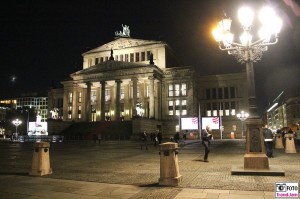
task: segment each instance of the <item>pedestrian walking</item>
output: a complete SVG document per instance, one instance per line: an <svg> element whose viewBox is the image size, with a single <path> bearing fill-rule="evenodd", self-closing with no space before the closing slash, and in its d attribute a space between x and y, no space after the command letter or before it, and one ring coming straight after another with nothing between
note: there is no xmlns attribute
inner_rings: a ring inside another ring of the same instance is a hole
<svg viewBox="0 0 300 199"><path fill-rule="evenodd" d="M157 129L157 134L158 144L161 144L162 142L162 133L158 130Z"/></svg>
<svg viewBox="0 0 300 199"><path fill-rule="evenodd" d="M266 126L268 125L265 125L263 129L264 141L266 149L266 153L267 157L272 158L273 158L273 134L271 130Z"/></svg>
<svg viewBox="0 0 300 199"><path fill-rule="evenodd" d="M210 148L210 140L212 136L209 132L211 131L209 124L208 126L207 124L206 128L201 131L201 133L202 143L205 149L204 160L204 162L208 162L208 155L210 151L209 146Z"/></svg>

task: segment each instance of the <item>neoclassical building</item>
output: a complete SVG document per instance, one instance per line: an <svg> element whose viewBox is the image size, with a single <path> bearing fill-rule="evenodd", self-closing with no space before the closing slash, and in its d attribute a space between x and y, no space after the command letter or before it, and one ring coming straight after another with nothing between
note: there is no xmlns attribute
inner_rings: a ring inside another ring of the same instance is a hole
<svg viewBox="0 0 300 199"><path fill-rule="evenodd" d="M205 87L205 81L216 80L208 76L202 79L193 66L181 66L169 45L162 41L155 41L130 38L129 26L123 26L123 32L116 32L116 38L112 41L82 54L83 58L83 62L82 69L70 75L70 79L62 81L63 89L51 89L48 94L48 104L49 112L54 109L58 110L58 117L67 122L86 122L125 121L142 120L137 130L135 124L132 132L138 132L144 129L151 130L159 129L166 134L172 135L179 130L179 117L198 117L200 105L207 108L209 99L204 97ZM231 81L229 89L232 87L238 87L241 94L235 93L235 98L245 98L244 90L240 87L244 85L245 79L245 73L240 74L224 75L222 80ZM205 117L210 112L203 112ZM212 85L217 88L219 84ZM233 81L229 78L235 77ZM234 109L238 109L238 105Z"/></svg>

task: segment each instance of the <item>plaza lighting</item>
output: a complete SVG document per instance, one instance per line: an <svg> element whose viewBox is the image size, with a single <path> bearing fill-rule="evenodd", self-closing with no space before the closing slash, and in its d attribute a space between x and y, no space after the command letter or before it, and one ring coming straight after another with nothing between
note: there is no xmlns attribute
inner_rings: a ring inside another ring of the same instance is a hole
<svg viewBox="0 0 300 199"><path fill-rule="evenodd" d="M18 135L18 131L17 130L18 126L22 123L22 121L18 119L16 119L11 122L15 125L16 129L16 134L15 138L17 141Z"/></svg>
<svg viewBox="0 0 300 199"><path fill-rule="evenodd" d="M257 41L252 41L253 37L251 33L251 30L253 26L252 24L255 17L254 12L248 7L243 7L239 9L238 14L239 20L242 26L243 32L240 38L240 43L234 43L234 34L230 32L231 24L232 20L226 17L219 22L216 29L213 30L213 35L216 41L219 45L219 49L223 51L227 51L229 55L231 55L235 57L239 63L246 64L247 79L248 85L249 116L253 117L257 117L256 97L255 92L254 75L253 62L260 61L263 53L268 50L268 46L276 44L278 41L278 34L280 31L282 25L282 21L270 7L263 7L259 14L259 18L263 27L258 31L260 37Z"/></svg>
<svg viewBox="0 0 300 199"><path fill-rule="evenodd" d="M242 138L244 138L244 122L249 116L250 115L246 112L242 111L241 112L237 114L237 117L240 121L241 119L242 125Z"/></svg>

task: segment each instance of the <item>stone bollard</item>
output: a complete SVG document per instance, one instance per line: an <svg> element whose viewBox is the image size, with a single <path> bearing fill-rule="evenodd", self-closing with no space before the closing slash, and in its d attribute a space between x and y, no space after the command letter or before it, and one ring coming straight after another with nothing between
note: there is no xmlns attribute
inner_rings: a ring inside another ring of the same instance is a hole
<svg viewBox="0 0 300 199"><path fill-rule="evenodd" d="M160 144L159 147L160 153L159 151L160 157L160 172L159 185L168 186L178 186L182 179L182 177L179 173L178 156L178 144L173 142L165 142L167 143Z"/></svg>
<svg viewBox="0 0 300 199"><path fill-rule="evenodd" d="M49 153L50 143L48 142L37 142L33 144L33 149L34 149L33 153L32 166L31 170L28 175L41 176L49 174L52 174L52 170L50 167L50 162Z"/></svg>
<svg viewBox="0 0 300 199"><path fill-rule="evenodd" d="M275 149L284 149L283 143L282 140L282 135L280 134L276 134L275 139Z"/></svg>
<svg viewBox="0 0 300 199"><path fill-rule="evenodd" d="M294 137L294 135L292 134L285 134L285 153L297 153L295 146Z"/></svg>

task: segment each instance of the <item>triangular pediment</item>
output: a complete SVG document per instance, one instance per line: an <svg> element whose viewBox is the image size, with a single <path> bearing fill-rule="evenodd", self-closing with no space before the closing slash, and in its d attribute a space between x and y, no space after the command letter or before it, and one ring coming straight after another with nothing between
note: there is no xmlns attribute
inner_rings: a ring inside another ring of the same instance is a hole
<svg viewBox="0 0 300 199"><path fill-rule="evenodd" d="M147 40L128 38L119 38L115 40L100 46L91 50L87 52L83 53L83 55L92 53L96 52L107 51L113 49L113 50L117 50L127 48L142 46L148 45L161 44L165 44L165 42L161 41Z"/></svg>

